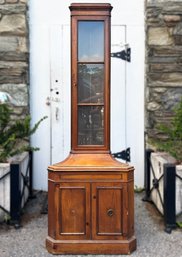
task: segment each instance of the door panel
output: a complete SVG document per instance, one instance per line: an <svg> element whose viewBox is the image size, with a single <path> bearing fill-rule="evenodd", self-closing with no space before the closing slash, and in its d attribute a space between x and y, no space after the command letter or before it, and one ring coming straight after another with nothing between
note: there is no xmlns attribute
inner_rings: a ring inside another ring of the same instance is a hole
<svg viewBox="0 0 182 257"><path fill-rule="evenodd" d="M126 76L126 62L118 58L113 58L112 56L111 61L111 125L110 123L111 129L111 152L117 152L122 150L127 147L126 142ZM111 25L111 53L119 52L125 49L126 37L126 27L122 25Z"/></svg>
<svg viewBox="0 0 182 257"><path fill-rule="evenodd" d="M62 239L88 239L90 236L90 185L87 183L61 183L59 190L59 226L60 224L59 231L59 237Z"/></svg>
<svg viewBox="0 0 182 257"><path fill-rule="evenodd" d="M123 188L121 184L122 183L93 183L92 190L93 193L92 198L92 212L93 218L92 222L93 228L93 238L96 239L110 239L111 236L115 236L115 238L121 238L123 231Z"/></svg>
<svg viewBox="0 0 182 257"><path fill-rule="evenodd" d="M71 117L70 108L70 71L70 26L66 25L56 25L51 27L50 32L50 58L51 80L50 98L51 118L51 163L55 163L66 158L68 156L70 149L70 138L71 134L70 125L70 115Z"/></svg>

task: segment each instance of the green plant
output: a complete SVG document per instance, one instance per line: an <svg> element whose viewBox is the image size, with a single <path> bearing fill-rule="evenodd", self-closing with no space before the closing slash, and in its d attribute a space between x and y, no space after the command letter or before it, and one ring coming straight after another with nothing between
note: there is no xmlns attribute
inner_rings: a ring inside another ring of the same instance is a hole
<svg viewBox="0 0 182 257"><path fill-rule="evenodd" d="M181 162L182 160L182 97L180 101L177 105L174 110L174 116L170 124L166 125L164 124L160 124L158 127L159 132L160 132L165 135L165 139L159 139L155 140L155 144L159 150L167 151L168 152L179 161Z"/></svg>
<svg viewBox="0 0 182 257"><path fill-rule="evenodd" d="M6 162L8 158L16 154L22 153L24 151L35 151L40 149L38 148L32 147L27 143L28 139L37 129L42 121L46 118L48 118L46 116L39 120L31 129L30 125L30 121L31 119L29 115L28 115L22 120L17 120L13 122L11 118L12 111L7 104L0 104L0 162Z"/></svg>

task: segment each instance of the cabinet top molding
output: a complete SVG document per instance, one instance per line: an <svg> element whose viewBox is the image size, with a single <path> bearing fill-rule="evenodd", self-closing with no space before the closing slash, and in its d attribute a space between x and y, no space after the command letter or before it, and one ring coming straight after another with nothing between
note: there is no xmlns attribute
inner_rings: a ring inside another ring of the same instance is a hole
<svg viewBox="0 0 182 257"><path fill-rule="evenodd" d="M72 15L78 15L82 13L82 12L89 11L91 16L92 15L93 15L92 11L97 12L97 16L99 12L99 15L110 15L110 13L113 7L108 3L72 3L69 7L70 10Z"/></svg>

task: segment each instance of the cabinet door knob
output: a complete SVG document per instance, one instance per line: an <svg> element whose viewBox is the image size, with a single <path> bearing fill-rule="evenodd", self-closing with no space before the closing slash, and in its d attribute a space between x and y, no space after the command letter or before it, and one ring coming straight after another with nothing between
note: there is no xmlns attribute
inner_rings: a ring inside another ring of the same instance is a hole
<svg viewBox="0 0 182 257"><path fill-rule="evenodd" d="M114 214L114 210L112 209L108 209L107 211L107 215L110 217L112 217Z"/></svg>

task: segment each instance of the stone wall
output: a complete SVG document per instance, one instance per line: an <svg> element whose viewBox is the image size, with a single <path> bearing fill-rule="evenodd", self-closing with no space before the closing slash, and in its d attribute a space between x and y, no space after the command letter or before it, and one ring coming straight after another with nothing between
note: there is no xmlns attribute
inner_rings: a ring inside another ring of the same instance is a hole
<svg viewBox="0 0 182 257"><path fill-rule="evenodd" d="M145 126L147 139L150 138L156 138L161 136L156 129L156 125L162 123L170 122L173 114L173 109L175 105L179 101L182 96L182 0L178 1L146 0L146 109L146 122Z"/></svg>
<svg viewBox="0 0 182 257"><path fill-rule="evenodd" d="M7 97L7 92L13 101L9 100L14 103L14 107L15 115L19 117L24 117L25 113L29 112L28 94L29 80L28 73L29 69L28 64L29 60L28 47L28 38L27 5L27 0L0 0L0 92L4 92Z"/></svg>

